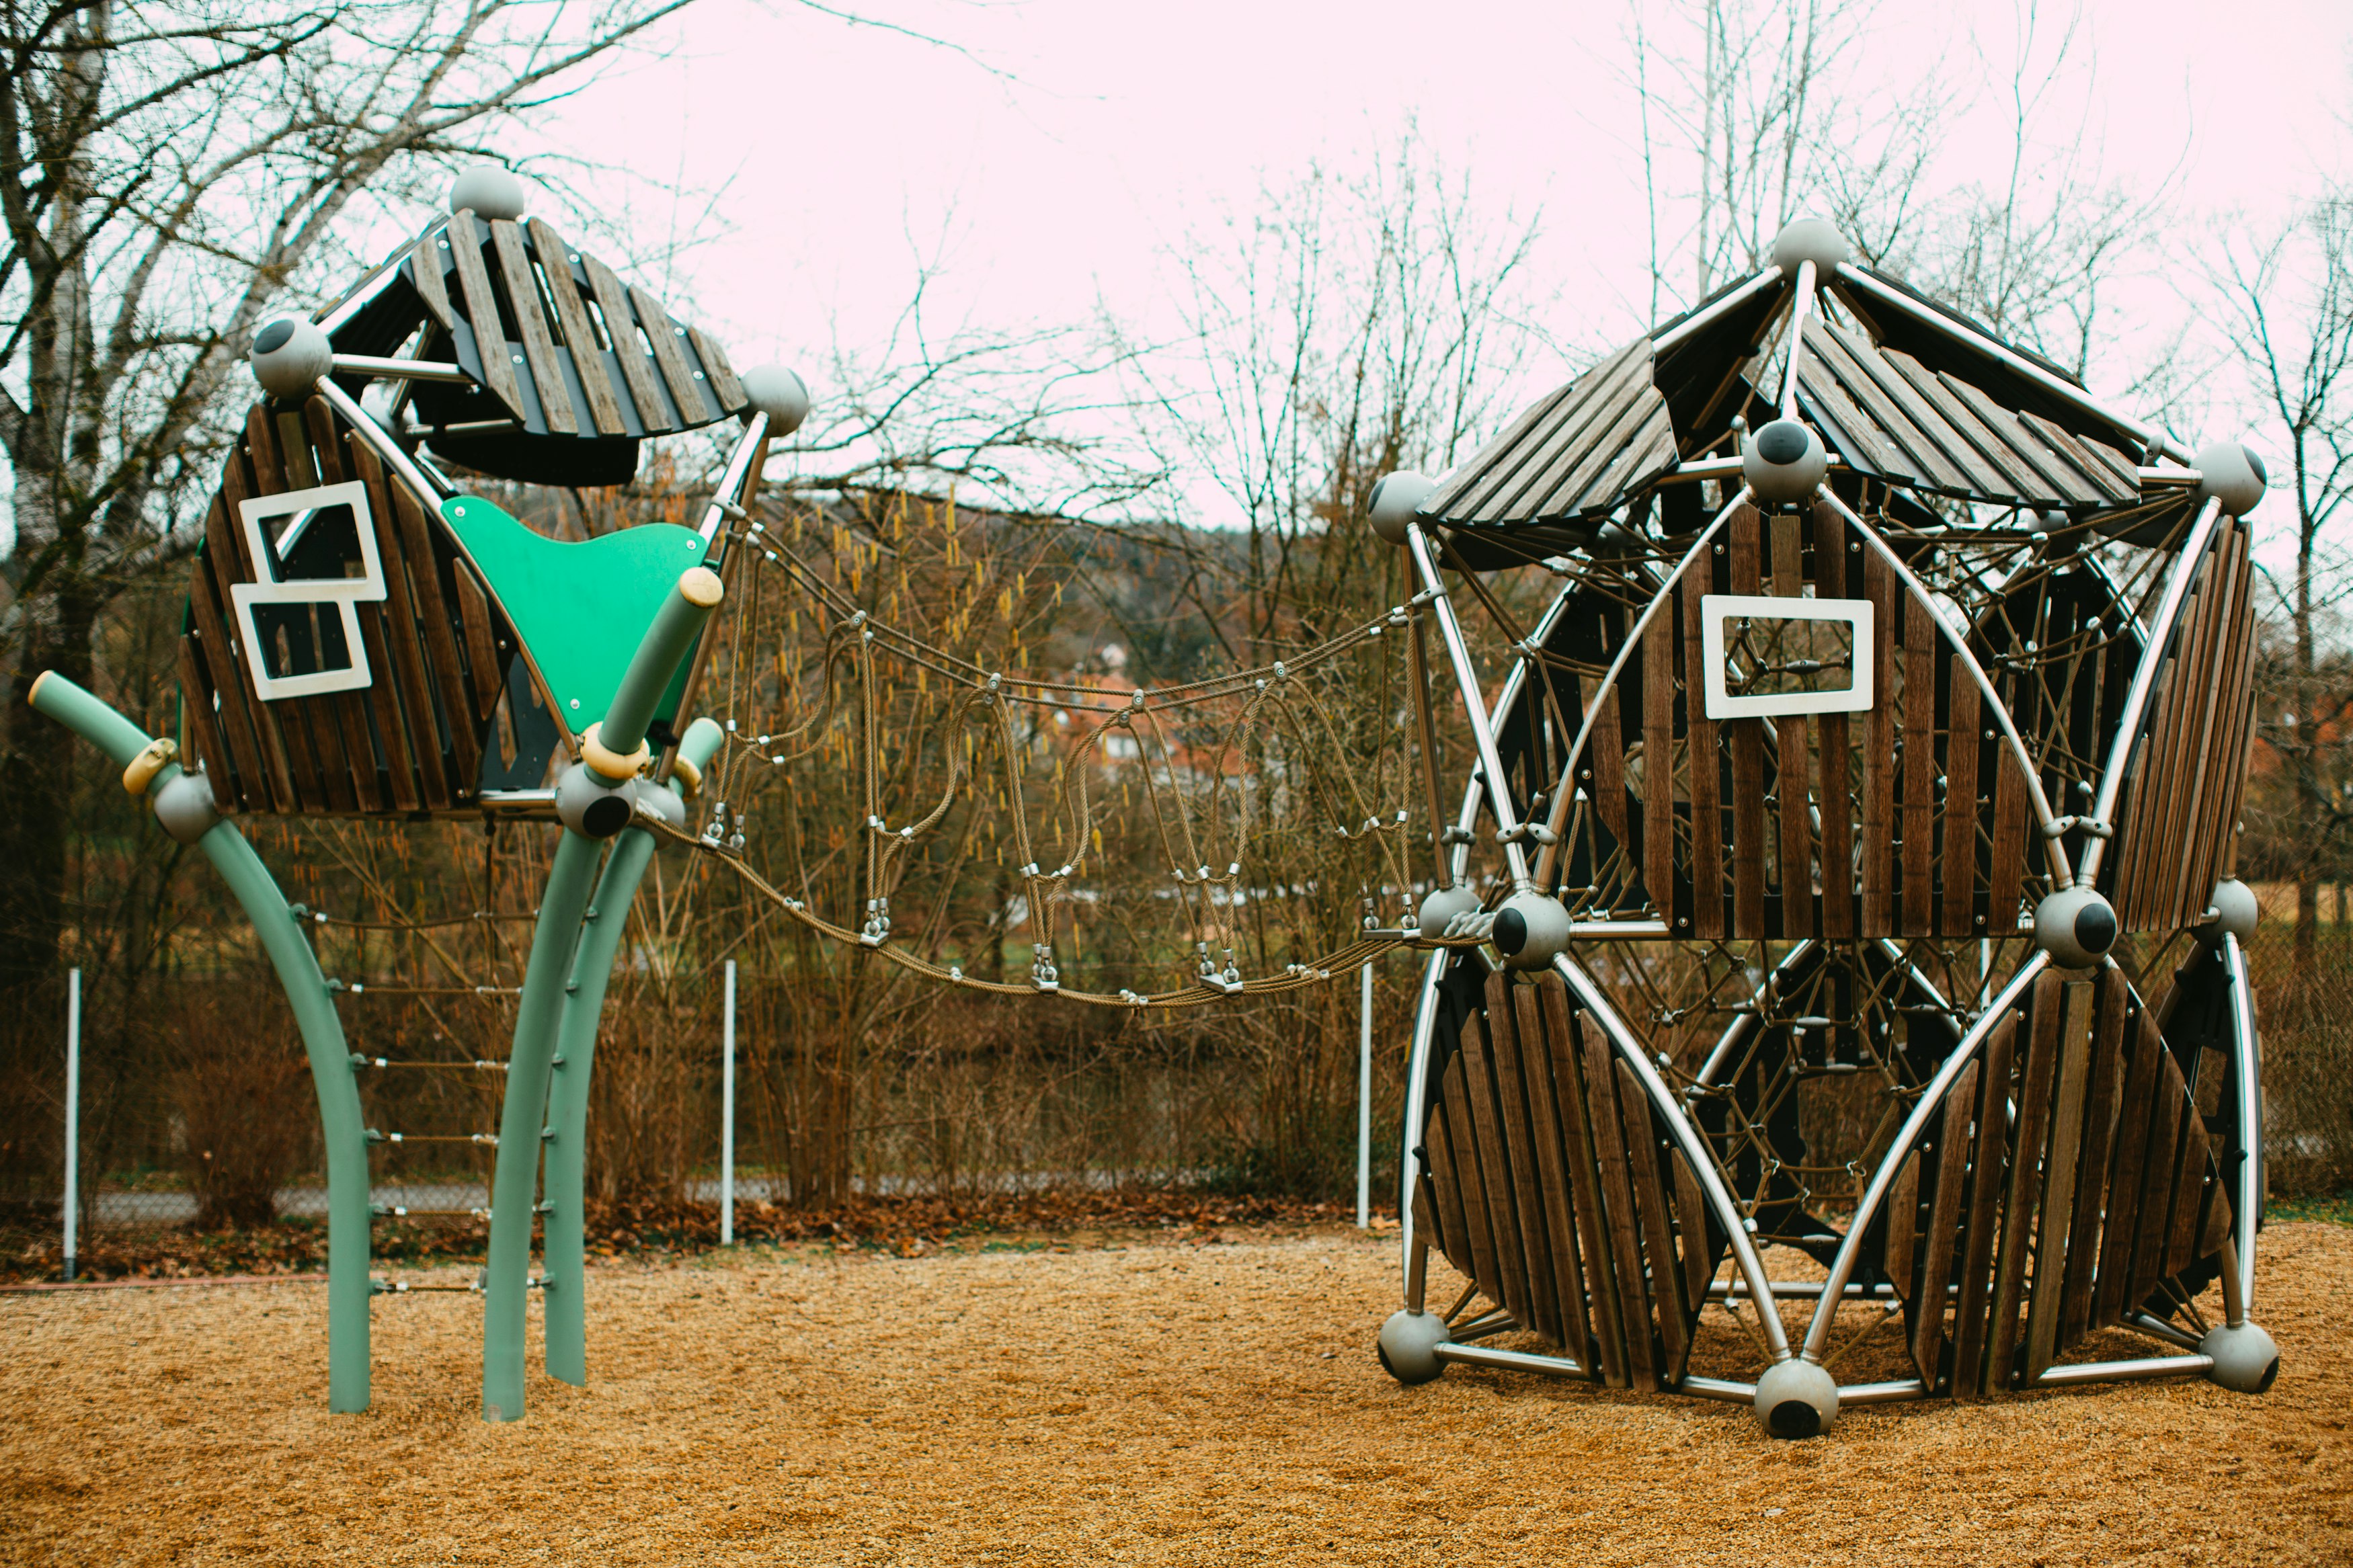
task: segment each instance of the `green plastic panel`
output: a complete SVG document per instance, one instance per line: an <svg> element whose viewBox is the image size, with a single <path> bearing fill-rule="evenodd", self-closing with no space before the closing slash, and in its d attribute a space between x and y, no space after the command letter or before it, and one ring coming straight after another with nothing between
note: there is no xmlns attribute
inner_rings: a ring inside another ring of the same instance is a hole
<svg viewBox="0 0 2353 1568"><path fill-rule="evenodd" d="M547 683L562 722L575 735L603 718L638 647L681 573L703 562L704 542L695 531L669 522L642 524L586 542L558 542L535 532L492 503L473 496L445 500L442 514L451 531L480 569ZM683 668L657 714L665 720L674 714Z"/></svg>

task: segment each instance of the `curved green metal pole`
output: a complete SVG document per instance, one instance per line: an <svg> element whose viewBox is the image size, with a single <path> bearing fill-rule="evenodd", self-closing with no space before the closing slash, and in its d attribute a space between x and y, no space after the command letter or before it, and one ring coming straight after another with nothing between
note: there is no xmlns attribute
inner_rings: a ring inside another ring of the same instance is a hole
<svg viewBox="0 0 2353 1568"><path fill-rule="evenodd" d="M332 994L295 915L256 851L229 822L217 820L196 841L251 921L286 994L303 1041L320 1107L329 1195L329 1407L336 1413L363 1413L370 1405L370 1197L366 1141L354 1070ZM125 766L152 742L147 733L95 696L51 671L37 680L30 696L33 708L64 724ZM170 763L148 784L151 796L181 775L182 769Z"/></svg>
<svg viewBox="0 0 2353 1568"><path fill-rule="evenodd" d="M558 1130L544 1123L560 1017L601 851L600 841L567 826L562 831L535 923L508 1063L491 1200L491 1233L486 1274L481 1415L485 1421L517 1420L524 1414L529 1262L543 1134L558 1137ZM721 595L717 575L697 566L681 574L641 640L598 733L605 749L625 757L637 752L660 693L700 635ZM560 812L566 788L617 790L631 783L583 767L569 771L557 788Z"/></svg>
<svg viewBox="0 0 2353 1568"><path fill-rule="evenodd" d="M544 1363L548 1375L581 1387L586 1384L585 1301L585 1131L599 1022L609 977L635 892L657 847L653 833L634 826L618 835L600 879L575 957L561 1015L547 1124L554 1131L546 1153L543 1231ZM721 728L706 718L695 721L681 742L678 754L699 773L724 740Z"/></svg>

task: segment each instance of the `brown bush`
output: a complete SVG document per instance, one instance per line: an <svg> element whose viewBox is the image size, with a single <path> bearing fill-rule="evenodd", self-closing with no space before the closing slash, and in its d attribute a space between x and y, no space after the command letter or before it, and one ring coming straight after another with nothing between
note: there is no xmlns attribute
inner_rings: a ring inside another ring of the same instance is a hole
<svg viewBox="0 0 2353 1568"><path fill-rule="evenodd" d="M317 1139L318 1110L300 1039L282 1019L282 1006L238 1009L235 988L191 987L186 1005L175 1011L177 1053L171 1100L184 1131L183 1170L198 1201L197 1229L248 1229L267 1226L276 1218L276 1193L310 1164ZM253 986L274 985L268 974L258 974Z"/></svg>

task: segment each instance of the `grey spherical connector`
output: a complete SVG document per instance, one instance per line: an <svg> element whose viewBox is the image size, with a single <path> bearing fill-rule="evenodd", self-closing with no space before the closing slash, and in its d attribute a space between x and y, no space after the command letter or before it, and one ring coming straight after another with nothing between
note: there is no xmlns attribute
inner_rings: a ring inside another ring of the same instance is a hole
<svg viewBox="0 0 2353 1568"><path fill-rule="evenodd" d="M2275 1343L2267 1331L2251 1321L2235 1326L2217 1325L2200 1341L2200 1352L2212 1358L2214 1363L2207 1374L2211 1381L2232 1391L2249 1394L2263 1394L2273 1386L2279 1370L2279 1355Z"/></svg>
<svg viewBox="0 0 2353 1568"><path fill-rule="evenodd" d="M201 772L181 772L148 792L157 821L173 838L183 845L194 845L222 818L208 778Z"/></svg>
<svg viewBox="0 0 2353 1568"><path fill-rule="evenodd" d="M1837 228L1825 218L1799 217L1788 223L1776 237L1771 249L1771 260L1794 279L1799 268L1804 261L1813 260L1819 273L1826 273L1851 258L1851 247Z"/></svg>
<svg viewBox="0 0 2353 1568"><path fill-rule="evenodd" d="M1513 894L1497 911L1493 931L1493 942L1511 968L1535 969L1546 966L1567 947L1571 928L1570 915L1558 900L1530 889Z"/></svg>
<svg viewBox="0 0 2353 1568"><path fill-rule="evenodd" d="M2242 945L2251 939L2260 918L2260 904L2251 887L2233 878L2226 878L2217 883L2208 903L2216 914L2192 929L2195 935L2208 946L2219 946L2226 934L2236 938Z"/></svg>
<svg viewBox="0 0 2353 1568"><path fill-rule="evenodd" d="M1425 500L1437 488L1435 481L1423 475L1409 470L1398 470L1385 477L1376 484L1368 504L1368 520L1376 534L1389 543L1402 545L1408 537L1408 527Z"/></svg>
<svg viewBox="0 0 2353 1568"><path fill-rule="evenodd" d="M1834 1424L1840 1405L1837 1381L1822 1366L1799 1358L1774 1364L1757 1381L1754 1406L1758 1419L1772 1436L1787 1439L1809 1438L1824 1433Z"/></svg>
<svg viewBox="0 0 2353 1568"><path fill-rule="evenodd" d="M771 364L755 366L738 377L752 409L769 416L771 436L789 435L802 425L811 408L811 398L804 380L788 367Z"/></svg>
<svg viewBox="0 0 2353 1568"><path fill-rule="evenodd" d="M562 772L555 788L555 807L564 826L590 838L602 839L612 837L628 826L634 814L635 796L628 781L619 787L608 787L584 763L575 763Z"/></svg>
<svg viewBox="0 0 2353 1568"><path fill-rule="evenodd" d="M2035 908L2034 931L2037 945L2061 967L2079 969L2094 967L2100 963L2115 942L2119 929L2115 911L2106 899L2091 888L2077 886L2047 895Z"/></svg>
<svg viewBox="0 0 2353 1568"><path fill-rule="evenodd" d="M1450 1334L1445 1321L1434 1312L1400 1310L1386 1320L1377 1341L1377 1352L1384 1369L1400 1384L1409 1386L1433 1381L1444 1372L1446 1363L1435 1354L1436 1347L1449 1342Z"/></svg>
<svg viewBox="0 0 2353 1568"><path fill-rule="evenodd" d="M1477 892L1467 885L1458 883L1449 887L1435 889L1424 898L1417 915L1418 928L1424 936L1436 936L1442 933L1452 921L1461 915L1479 910L1482 901Z"/></svg>
<svg viewBox="0 0 2353 1568"><path fill-rule="evenodd" d="M2211 499L2219 500L2225 515L2244 518L2262 500L2267 489L2267 471L2259 455L2242 442L2224 441L2209 444L2197 453L2193 463L2202 476L2194 496L2201 503Z"/></svg>
<svg viewBox="0 0 2353 1568"><path fill-rule="evenodd" d="M525 205L525 190L521 181L510 171L494 163L471 166L459 174L450 187L448 205L452 214L468 209L485 220L515 220L522 215Z"/></svg>
<svg viewBox="0 0 2353 1568"><path fill-rule="evenodd" d="M1757 429L1744 444L1742 454L1742 479L1758 500L1769 503L1795 502L1811 497L1827 470L1828 455L1818 435L1799 420L1775 419Z"/></svg>
<svg viewBox="0 0 2353 1568"><path fill-rule="evenodd" d="M255 378L271 397L282 399L307 397L332 367L333 350L325 333L311 321L298 317L281 317L262 325L251 342L248 358Z"/></svg>

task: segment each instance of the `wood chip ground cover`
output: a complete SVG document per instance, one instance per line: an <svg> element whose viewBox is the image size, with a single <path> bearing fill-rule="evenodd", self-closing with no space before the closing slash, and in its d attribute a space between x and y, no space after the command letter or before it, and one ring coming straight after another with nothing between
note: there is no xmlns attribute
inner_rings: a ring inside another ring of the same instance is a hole
<svg viewBox="0 0 2353 1568"><path fill-rule="evenodd" d="M1377 1367L1369 1344L1394 1300L1394 1232L1230 1233L1209 1245L1103 1237L1083 1247L981 1246L908 1258L807 1247L659 1266L611 1265L590 1273L591 1388L532 1379L528 1421L491 1427L477 1419L480 1301L461 1293L378 1300L375 1320L375 1407L361 1417L324 1411L324 1289L313 1284L0 1297L0 1560L11 1563L2341 1563L2353 1561L2353 1328L2345 1312L2353 1230L2305 1222L2267 1231L2259 1311L2284 1350L2279 1384L2257 1399L2190 1380L1847 1412L1823 1440L1770 1443L1746 1410L1456 1367L1433 1385L1400 1389ZM1711 1311L1702 1339L1736 1361L1743 1332Z"/></svg>

